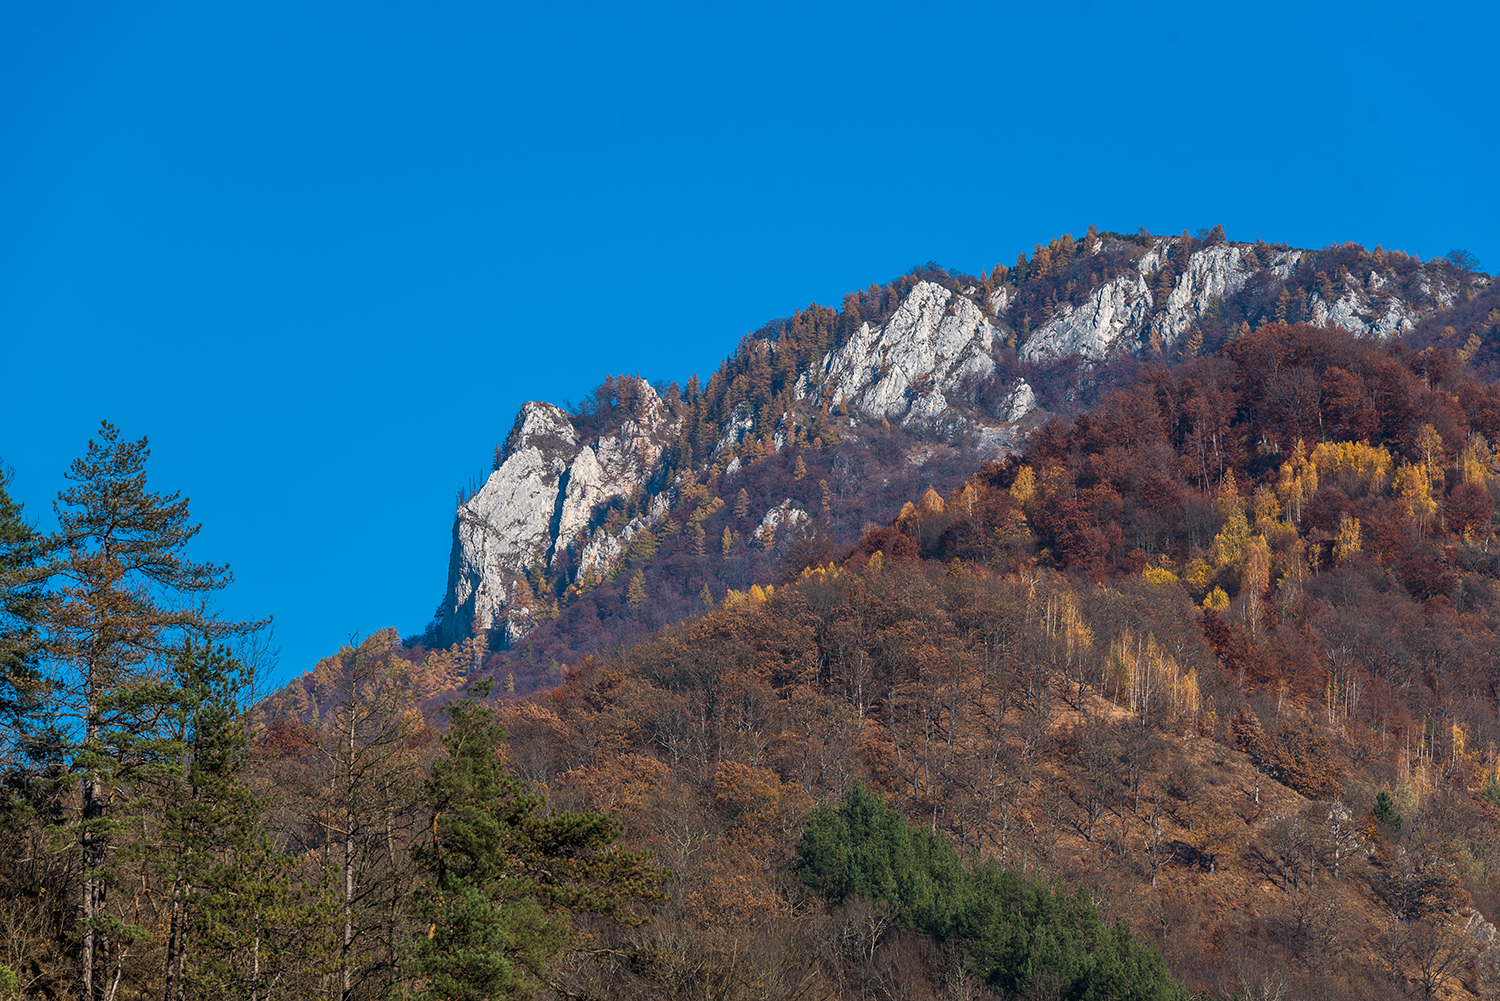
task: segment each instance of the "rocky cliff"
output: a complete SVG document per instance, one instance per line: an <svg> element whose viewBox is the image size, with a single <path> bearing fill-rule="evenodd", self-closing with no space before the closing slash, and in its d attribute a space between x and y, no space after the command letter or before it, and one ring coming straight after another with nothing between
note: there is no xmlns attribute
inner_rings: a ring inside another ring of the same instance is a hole
<svg viewBox="0 0 1500 1001"><path fill-rule="evenodd" d="M642 490L658 467L663 449L676 437L677 425L650 384L634 379L631 413L614 431L582 443L567 412L541 401L524 404L506 441L500 461L481 489L459 506L454 524L448 583L441 613L440 639L445 645L484 631L509 644L533 628L536 608L535 586L570 545L581 552L580 570L606 568L620 540L591 520L602 505ZM624 527L625 541L642 520Z"/></svg>
<svg viewBox="0 0 1500 1001"><path fill-rule="evenodd" d="M866 321L844 345L826 355L818 372L804 374L798 384L799 397L805 395L812 380L817 378L822 399L848 403L866 416L912 423L939 419L948 409L947 395L959 390L967 379L985 378L993 374L996 327L971 297L926 281L917 284L886 323L873 327Z"/></svg>
<svg viewBox="0 0 1500 1001"><path fill-rule="evenodd" d="M1137 256L1129 270L1092 288L1080 304L1059 303L1055 313L1021 345L1021 358L1036 363L1075 354L1096 363L1115 353L1170 348L1203 317L1215 312L1258 278L1262 284L1290 291L1301 281L1312 288L1302 290L1307 300L1282 318L1334 324L1364 337L1391 338L1410 331L1434 308L1447 308L1459 293L1459 283L1447 268L1418 269L1414 289L1397 287L1390 277L1372 269L1359 278L1345 270L1331 278L1327 273L1306 274L1310 252L1296 249L1221 243L1190 251L1172 271L1169 289L1163 289L1156 278L1182 244L1182 238L1158 238ZM1103 253L1107 244L1101 241L1092 253Z"/></svg>
<svg viewBox="0 0 1500 1001"><path fill-rule="evenodd" d="M569 599L613 575L638 536L679 504L699 496L699 481L738 476L744 462L813 440L810 426L826 427L829 440L859 441L866 426L895 426L923 441L962 442L995 459L1061 402L1037 393L1056 361L1077 355L1087 371L1121 354L1146 354L1169 363L1184 343L1203 348L1205 335L1223 340L1272 319L1329 323L1369 337L1399 337L1488 279L1398 255L1388 258L1349 245L1318 251L1187 238L1091 236L1046 255L1040 246L1031 276L1001 268L980 279L942 273L892 283L879 298L865 298L857 322L839 324L843 334L794 365L782 392L773 383L791 355L773 336L746 340L743 377L723 376L718 424L684 429L685 402L672 391L670 403L640 379L620 379L627 404L607 422L589 419L584 433L567 412L544 402L523 405L490 477L456 512L448 583L436 637L446 645L480 631L509 646ZM808 510L779 494L763 499L764 509L744 513L759 525L746 533L756 546L784 545L792 529L809 521ZM824 483L823 507L837 502ZM698 540L700 556L712 540Z"/></svg>

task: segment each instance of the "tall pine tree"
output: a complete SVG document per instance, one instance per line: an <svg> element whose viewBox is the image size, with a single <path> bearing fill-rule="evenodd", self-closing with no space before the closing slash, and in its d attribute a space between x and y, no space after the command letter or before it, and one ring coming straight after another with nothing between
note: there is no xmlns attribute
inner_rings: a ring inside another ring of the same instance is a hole
<svg viewBox="0 0 1500 1001"><path fill-rule="evenodd" d="M151 764L152 741L171 707L171 687L158 684L187 636L210 642L251 626L222 623L203 610L203 598L231 580L226 567L187 561L183 551L201 527L190 524L187 499L149 491L146 481L147 441L124 441L107 421L83 457L75 461L66 475L73 485L60 494L55 506L60 529L41 543L36 577L48 581L44 602L44 641L50 668L38 694L38 710L45 719L57 721L62 753L78 783L82 813L72 832L81 851L78 920L78 998L93 1001L103 990L105 976L117 975L124 953L111 947L147 933L111 914L108 893L112 878L110 846L117 830L115 806Z"/></svg>

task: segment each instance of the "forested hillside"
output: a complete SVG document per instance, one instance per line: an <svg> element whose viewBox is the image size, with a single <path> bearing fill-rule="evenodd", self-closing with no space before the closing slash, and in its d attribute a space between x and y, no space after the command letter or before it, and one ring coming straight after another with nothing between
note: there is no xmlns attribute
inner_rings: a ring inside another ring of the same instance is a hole
<svg viewBox="0 0 1500 1001"><path fill-rule="evenodd" d="M1150 240L1089 233L977 278L925 270L749 339L708 385L645 392L638 380L611 380L566 417L576 439L676 428L639 493L608 498L515 588L536 626L506 650L482 633L449 647L386 630L351 644L268 697L258 690L256 624L218 621L205 599L228 582L224 568L183 558L194 533L184 501L146 486L146 448L106 426L70 472L59 532L42 536L0 491L6 750L0 860L0 994L108 1001L116 997L1005 998L1485 998L1500 990L1500 663L1499 455L1495 290L1467 261L1426 262L1349 247L1307 253L1292 270L1284 247L1237 245L1232 253L1283 261L1274 296L1249 281L1183 336L1099 363L1025 361L1025 337L1073 307L1087 266L1095 288ZM1050 410L1002 423L1016 447L981 461L975 424L905 426L813 392L807 367L924 282L1004 308L1016 336L956 410L990 407L987 393L1023 374ZM1314 319L1366 268L1361 304L1389 286L1432 310L1399 338L1375 340ZM624 540L608 568L584 561L589 540Z"/></svg>
<svg viewBox="0 0 1500 1001"><path fill-rule="evenodd" d="M629 816L628 835L676 871L673 926L694 928L700 948L733 967L753 927L758 977L798 962L812 933L843 963L823 972L846 988L908 996L941 986L954 929L900 916L899 893L881 891L893 930L865 952L846 950L866 912L836 911L831 925L797 891L796 831L806 808L866 782L969 855L1090 891L1103 910L1149 932L1187 987L1224 995L1285 980L1303 997L1487 992L1495 956L1483 947L1495 903L1496 829L1494 458L1488 446L1500 397L1447 354L1374 346L1323 328L1270 326L1176 372L1155 371L1070 425L1050 424L1019 459L989 468L946 497L929 492L845 558L729 599L699 622L615 657L583 664L557 692L507 709L515 767L554 794Z"/></svg>

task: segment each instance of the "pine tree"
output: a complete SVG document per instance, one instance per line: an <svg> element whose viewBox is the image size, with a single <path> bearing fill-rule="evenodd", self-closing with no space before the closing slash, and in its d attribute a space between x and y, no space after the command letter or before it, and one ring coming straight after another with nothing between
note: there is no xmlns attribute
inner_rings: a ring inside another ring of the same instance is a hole
<svg viewBox="0 0 1500 1001"><path fill-rule="evenodd" d="M12 500L5 489L14 473L0 465L0 723L16 742L13 759L39 766L48 756L46 747L56 744L55 735L49 739L38 699L41 692L40 644L43 606L38 565L40 539L23 518L23 505Z"/></svg>
<svg viewBox="0 0 1500 1001"><path fill-rule="evenodd" d="M733 507L733 512L736 518L743 518L748 514L749 506L749 500L746 488L741 488L737 494L735 503Z"/></svg>
<svg viewBox="0 0 1500 1001"><path fill-rule="evenodd" d="M580 913L594 913L627 925L644 923L639 904L663 900L659 887L670 875L653 865L648 855L624 852L615 845L623 828L616 820L593 813L546 813L544 799L524 792L519 781L505 772L499 751L506 737L491 708L469 697L449 709L450 728L443 740L448 756L436 762L423 792L431 814L432 841L414 852L423 879L413 897L414 911L426 932L413 943L413 969L421 995L437 999L515 999L532 997L548 982L551 966L572 941L571 916ZM490 694L487 684L475 688L480 700Z"/></svg>
<svg viewBox="0 0 1500 1001"><path fill-rule="evenodd" d="M146 440L124 441L107 421L83 458L75 460L66 476L75 485L60 494L56 507L60 529L42 542L40 571L53 586L45 598L47 651L58 670L45 683L46 712L58 720L66 737L62 750L78 779L82 813L72 830L81 849L78 973L79 1001L94 1001L116 943L145 933L125 925L109 911L107 892L112 878L110 848L117 826L113 813L121 789L138 780L149 763L138 752L171 709L172 692L152 682L187 636L212 641L252 626L219 622L199 608L202 597L225 586L231 579L226 567L186 561L183 551L201 527L189 524L188 502L178 494L164 495L147 490L145 462L149 454Z"/></svg>

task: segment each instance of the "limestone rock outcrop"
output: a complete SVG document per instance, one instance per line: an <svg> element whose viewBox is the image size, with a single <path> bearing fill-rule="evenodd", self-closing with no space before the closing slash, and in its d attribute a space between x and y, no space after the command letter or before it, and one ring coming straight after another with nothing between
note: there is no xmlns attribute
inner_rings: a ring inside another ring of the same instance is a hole
<svg viewBox="0 0 1500 1001"><path fill-rule="evenodd" d="M1021 347L1020 355L1025 361L1039 362L1052 358L1078 354L1091 361L1101 361L1114 350L1131 348L1138 344L1140 334L1149 316L1152 303L1151 294L1144 275L1137 273L1123 274L1097 287L1082 306L1076 307L1066 303L1060 305L1057 314L1033 332Z"/></svg>
<svg viewBox="0 0 1500 1001"><path fill-rule="evenodd" d="M763 548L768 550L787 538L787 531L809 521L810 517L805 509L798 503L788 498L779 505L768 510L754 533L755 542ZM778 539L778 530L782 533Z"/></svg>
<svg viewBox="0 0 1500 1001"><path fill-rule="evenodd" d="M993 352L996 330L979 306L970 298L939 285L926 281L916 284L888 321L875 327L865 322L843 346L825 356L820 372L823 399L836 402L846 400L867 417L897 422L929 420L947 409L947 396L960 389L966 379L994 374Z"/></svg>
<svg viewBox="0 0 1500 1001"><path fill-rule="evenodd" d="M1006 422L1015 423L1037 408L1036 394L1028 382L1022 378L1014 384L1002 403L1001 416Z"/></svg>
<svg viewBox="0 0 1500 1001"><path fill-rule="evenodd" d="M1212 246L1192 253L1182 273L1178 275L1161 312L1151 323L1151 333L1159 337L1164 345L1170 345L1189 330L1198 317L1212 308L1215 301L1226 299L1243 287L1251 272L1244 260L1244 247L1225 243Z"/></svg>
<svg viewBox="0 0 1500 1001"><path fill-rule="evenodd" d="M1157 337L1164 346L1170 346L1217 300L1224 300L1240 290L1255 269L1246 261L1244 246L1222 243L1192 252L1178 275L1161 309L1157 309L1149 278L1161 264L1166 241L1149 250L1138 259L1134 269L1096 287L1084 305L1061 304L1056 314L1033 333L1021 348L1022 358L1035 362L1075 354L1097 363L1116 350L1135 350ZM1272 270L1295 268L1301 252L1279 253Z"/></svg>
<svg viewBox="0 0 1500 1001"><path fill-rule="evenodd" d="M1405 302L1385 292L1387 280L1372 270L1365 279L1362 288L1350 281L1328 303L1319 292L1311 295L1310 308L1314 322L1335 324L1358 335L1386 338L1400 335L1415 326L1422 317ZM1445 307L1452 302L1452 291L1440 283L1435 290L1430 283L1424 283L1424 290Z"/></svg>
<svg viewBox="0 0 1500 1001"><path fill-rule="evenodd" d="M1097 364L1116 351L1137 351L1153 344L1167 348L1192 329L1198 318L1240 291L1257 271L1265 271L1273 281L1283 282L1302 272L1308 252L1290 249L1260 250L1259 258L1250 258L1248 245L1221 243L1195 250L1179 270L1164 302L1158 303L1152 280L1174 240L1162 239L1138 257L1133 268L1095 287L1082 304L1060 303L1055 313L1026 339L1019 352L1024 361L1038 363L1075 354ZM1362 281L1346 276L1339 293L1330 300L1315 292L1308 299L1308 318L1314 323L1333 323L1361 336L1387 338L1400 335L1417 324L1422 314L1387 286L1389 280L1373 270ZM1446 309L1458 291L1429 272L1422 282L1422 292Z"/></svg>
<svg viewBox="0 0 1500 1001"><path fill-rule="evenodd" d="M601 506L644 488L659 463L662 451L675 437L678 425L657 394L643 380L637 385L632 414L613 432L585 445L566 412L548 403L524 403L501 454L501 461L480 490L459 505L455 520L448 581L439 629L441 643L452 643L480 632L500 632L503 642L513 642L534 625L535 601L531 581L554 566L570 545L579 550L579 558L603 573L620 554L621 542L590 523Z"/></svg>

